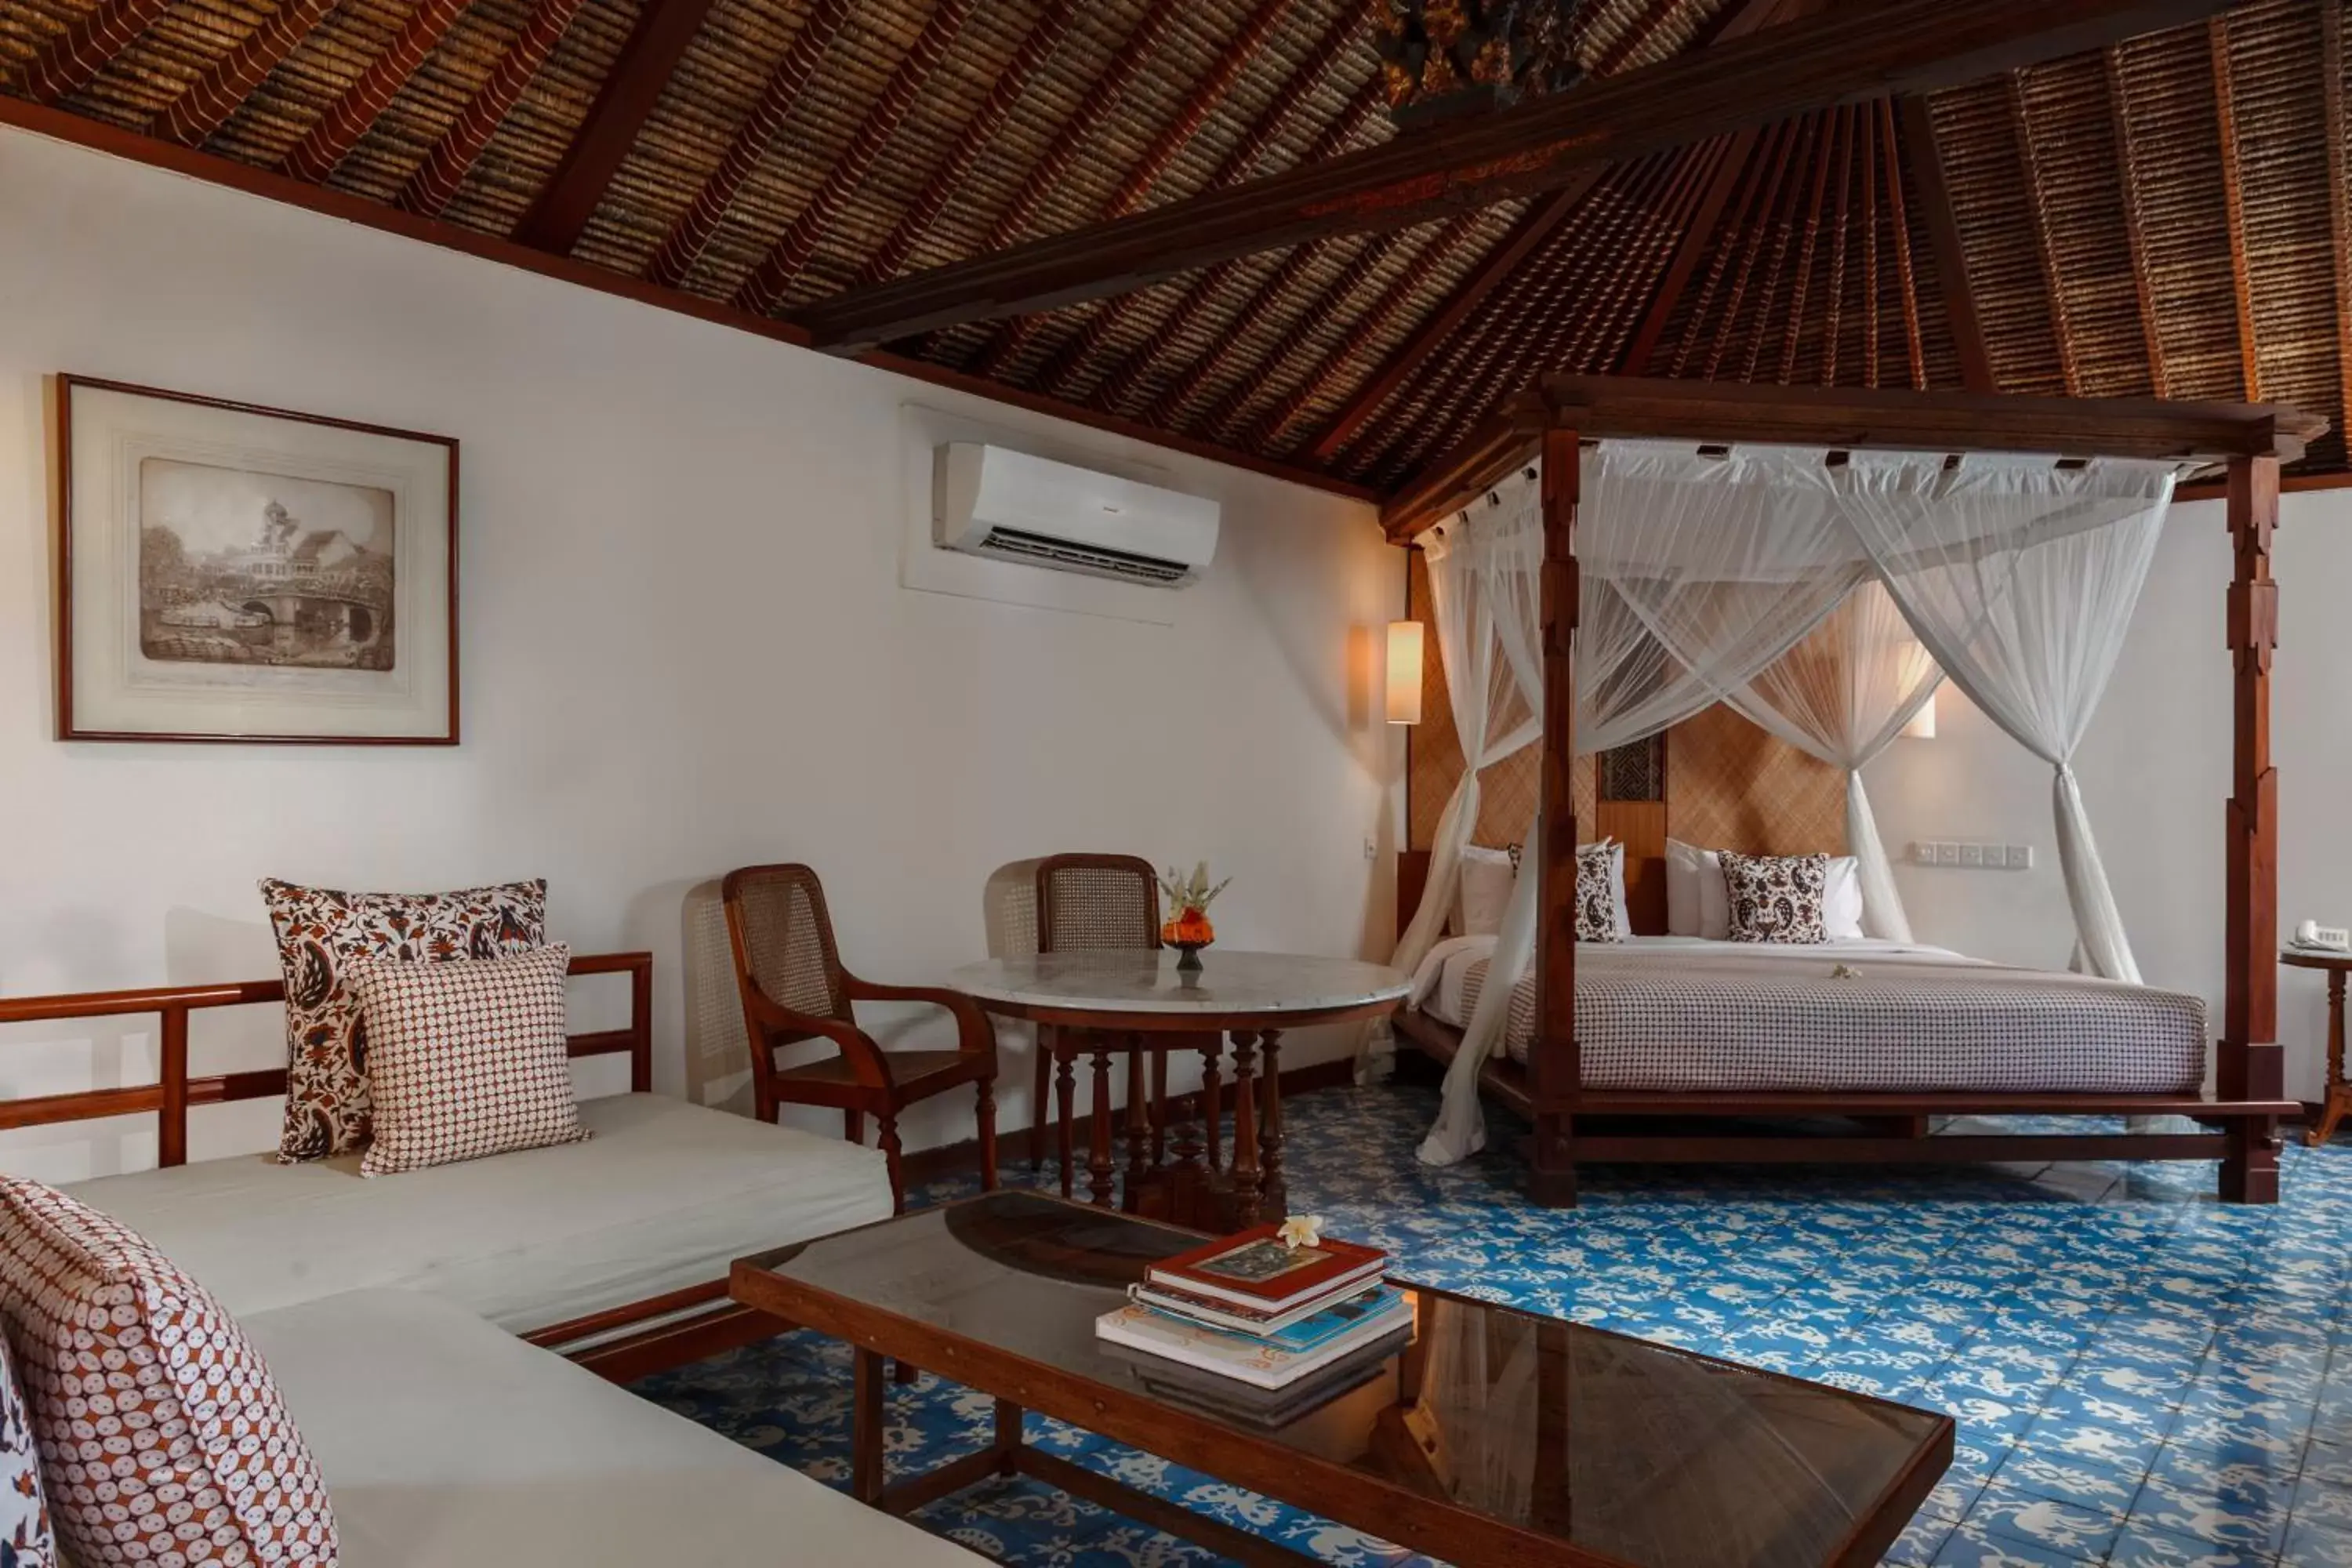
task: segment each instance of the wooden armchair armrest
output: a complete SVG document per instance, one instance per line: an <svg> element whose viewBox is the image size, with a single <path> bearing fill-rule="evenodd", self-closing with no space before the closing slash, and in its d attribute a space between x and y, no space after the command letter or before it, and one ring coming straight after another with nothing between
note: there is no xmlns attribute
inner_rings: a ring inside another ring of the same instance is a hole
<svg viewBox="0 0 2352 1568"><path fill-rule="evenodd" d="M959 1035L959 1048L962 1055L993 1057L996 1046L993 1027L983 1010L968 995L942 987L890 985L845 975L847 994L854 1000L915 1002L943 1007L955 1020Z"/></svg>
<svg viewBox="0 0 2352 1568"><path fill-rule="evenodd" d="M874 1088L887 1088L892 1082L886 1054L871 1037L853 1024L798 1012L782 1005L761 993L750 998L751 1008L763 1030L776 1034L825 1038L837 1045L857 1082ZM773 1052L775 1044L764 1039L754 1046Z"/></svg>

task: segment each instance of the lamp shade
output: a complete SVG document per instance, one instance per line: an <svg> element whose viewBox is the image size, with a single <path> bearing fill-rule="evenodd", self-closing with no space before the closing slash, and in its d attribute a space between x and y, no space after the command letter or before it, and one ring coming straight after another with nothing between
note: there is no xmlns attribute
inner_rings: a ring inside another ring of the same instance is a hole
<svg viewBox="0 0 2352 1568"><path fill-rule="evenodd" d="M1420 621L1402 620L1387 624L1385 675L1385 710L1387 721L1392 724L1418 724L1422 719L1425 627Z"/></svg>

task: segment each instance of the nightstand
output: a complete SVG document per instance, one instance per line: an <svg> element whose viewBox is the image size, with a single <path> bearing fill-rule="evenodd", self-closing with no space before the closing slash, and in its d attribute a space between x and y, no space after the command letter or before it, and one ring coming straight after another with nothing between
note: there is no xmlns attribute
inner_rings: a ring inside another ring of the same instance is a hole
<svg viewBox="0 0 2352 1568"><path fill-rule="evenodd" d="M2305 1142L2313 1147L2326 1143L2334 1133L2340 1121L2352 1110L2352 1083L2347 1083L2345 1071L2347 973L2352 970L2352 953L2335 953L2298 948L2284 949L2279 959L2284 965L2326 971L2327 980L2327 1063L2326 1100L2318 1123L2305 1134Z"/></svg>

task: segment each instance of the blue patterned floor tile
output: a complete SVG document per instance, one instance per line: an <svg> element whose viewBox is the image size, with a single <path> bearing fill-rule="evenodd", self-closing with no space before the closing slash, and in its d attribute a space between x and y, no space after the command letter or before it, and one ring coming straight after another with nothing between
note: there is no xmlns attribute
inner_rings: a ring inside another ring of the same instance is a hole
<svg viewBox="0 0 2352 1568"><path fill-rule="evenodd" d="M1412 1152L1437 1103L1430 1088L1396 1085L1323 1091L1286 1101L1292 1206L1392 1252L1399 1276L1761 1364L1880 1390L1956 1416L1955 1463L1887 1561L2016 1568L2110 1563L2117 1568L2242 1568L2284 1547L2284 1568L2352 1568L2352 1296L2343 1237L2352 1232L2352 1144L2283 1151L2283 1202L2267 1209L2217 1204L2212 1163L1988 1168L1601 1168L1583 1174L1581 1207L1550 1212L1528 1204L1514 1148L1524 1127L1490 1110L1490 1152L1447 1171L1419 1166ZM641 1393L821 1479L846 1485L848 1355L842 1346L800 1332L645 1381ZM1018 1568L1209 1568L1210 1553L1028 1480L992 1482L930 1505L923 1524ZM1347 1529L1034 1415L1034 1440L1068 1458L1336 1564L1400 1568L1424 1561ZM892 1464L925 1468L985 1440L992 1403L928 1377L890 1392ZM2001 1130L2079 1130L2048 1119L2015 1119ZM917 1201L947 1200L971 1184L943 1180ZM1035 1179L1022 1165L1007 1180L1055 1184L1051 1164ZM2116 1491L2145 1471L2127 1504Z"/></svg>

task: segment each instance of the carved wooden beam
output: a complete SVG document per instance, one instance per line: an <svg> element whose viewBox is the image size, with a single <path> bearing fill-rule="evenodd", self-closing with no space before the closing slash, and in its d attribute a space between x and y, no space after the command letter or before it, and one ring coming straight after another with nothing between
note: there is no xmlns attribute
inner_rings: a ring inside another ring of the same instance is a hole
<svg viewBox="0 0 2352 1568"><path fill-rule="evenodd" d="M2252 295L2242 186L2229 25L2226 16L2215 16L2207 24L2214 89L2225 212L2244 393L2249 401L2260 400L2262 378Z"/></svg>
<svg viewBox="0 0 2352 1568"><path fill-rule="evenodd" d="M1986 0L1958 10L1942 0L1885 0L1882 5L1806 18L1517 107L1446 122L1359 153L911 276L890 284L846 291L802 313L814 342L840 351L955 324L1046 310L1132 289L1227 258L1346 232L1381 232L1562 186L1591 164L1628 159L1857 99L1960 82L2207 16L2225 0Z"/></svg>
<svg viewBox="0 0 2352 1568"><path fill-rule="evenodd" d="M1294 0L1262 0L1240 35L1219 51L1208 74L1196 82L1178 112L1154 137L1097 216L1113 221L1138 211L1174 159L1190 142L1260 50ZM1012 320L971 368L977 374L990 375L1016 358L1044 323L1044 317L1032 315Z"/></svg>
<svg viewBox="0 0 2352 1568"><path fill-rule="evenodd" d="M328 179L449 31L468 0L421 0L397 36L287 154L280 166L294 176L320 183Z"/></svg>
<svg viewBox="0 0 2352 1568"><path fill-rule="evenodd" d="M485 147L554 48L586 0L541 0L479 89L394 199L402 209L426 216L437 216L452 200Z"/></svg>
<svg viewBox="0 0 2352 1568"><path fill-rule="evenodd" d="M681 287L716 232L740 189L770 149L852 10L851 0L820 0L808 14L763 84L762 92L693 200L675 222L649 262L646 276L652 280L668 287Z"/></svg>
<svg viewBox="0 0 2352 1568"><path fill-rule="evenodd" d="M671 75L703 25L716 0L649 0L557 169L516 230L515 238L536 248L568 255L588 224L611 181L654 110Z"/></svg>
<svg viewBox="0 0 2352 1568"><path fill-rule="evenodd" d="M861 270L861 282L871 284L896 277L963 184L983 149L991 144L1034 79L1067 35L1080 0L1056 0L1035 21L995 79L986 99L951 142L919 195Z"/></svg>
<svg viewBox="0 0 2352 1568"><path fill-rule="evenodd" d="M156 115L149 127L152 134L187 147L199 147L239 108L266 77L310 33L331 7L334 0L286 0L241 43Z"/></svg>
<svg viewBox="0 0 2352 1568"><path fill-rule="evenodd" d="M856 192L929 81L971 13L971 0L940 0L927 23L829 169L824 182L762 261L738 289L735 303L759 314L772 314L783 303L788 289L811 258L846 200Z"/></svg>
<svg viewBox="0 0 2352 1568"><path fill-rule="evenodd" d="M1936 262L1941 296L1958 359L1963 385L1972 391L1991 392L1994 384L1963 246L1930 114L1925 100L1915 96L1902 99L1898 107L1904 151L1918 189Z"/></svg>
<svg viewBox="0 0 2352 1568"><path fill-rule="evenodd" d="M2271 758L2271 679L2277 629L2277 586L2272 576L2271 552L2278 507L2279 459L2273 456L2247 456L2231 459L2227 469L2226 516L2233 548L2233 575L2227 597L2228 640L2233 659L2232 794L2226 809L2223 1021L2216 1053L2216 1088L2223 1100L2278 1099L2284 1089L2283 1052L2276 1042L2278 823L2277 773ZM2270 1203L2278 1196L2277 1158L2273 1124L2239 1119L2227 1124L2229 1143L2221 1175L2221 1196L2229 1202Z"/></svg>
<svg viewBox="0 0 2352 1568"><path fill-rule="evenodd" d="M1318 39L1218 164L1205 184L1208 189L1226 188L1247 177L1290 125L1294 116L1307 104L1313 85L1349 57L1363 17L1351 6L1336 11ZM1129 321L1142 296L1131 294L1113 298L1050 358L1035 381L1057 395L1065 395L1108 340ZM1365 91L1377 90L1376 84L1367 83Z"/></svg>
<svg viewBox="0 0 2352 1568"><path fill-rule="evenodd" d="M100 4L69 26L37 55L21 78L17 89L20 95L38 104L52 104L87 84L163 14L171 0L100 0Z"/></svg>

